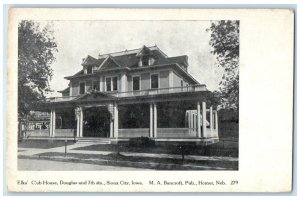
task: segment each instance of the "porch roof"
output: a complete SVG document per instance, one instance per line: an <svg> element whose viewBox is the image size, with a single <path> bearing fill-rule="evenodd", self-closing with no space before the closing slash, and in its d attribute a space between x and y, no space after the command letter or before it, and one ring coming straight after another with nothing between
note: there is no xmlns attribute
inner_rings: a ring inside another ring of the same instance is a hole
<svg viewBox="0 0 300 200"><path fill-rule="evenodd" d="M112 103L123 104L148 103L160 102L177 101L205 101L209 105L216 104L213 95L212 91L208 91L204 86L201 90L201 85L197 88L186 87L154 89L141 91L121 92L98 92L96 91L82 95L74 97L59 97L48 99L48 101L42 102L37 103L34 108L36 110L49 110L52 108L64 108L80 106L86 106L90 107L97 106L104 106Z"/></svg>

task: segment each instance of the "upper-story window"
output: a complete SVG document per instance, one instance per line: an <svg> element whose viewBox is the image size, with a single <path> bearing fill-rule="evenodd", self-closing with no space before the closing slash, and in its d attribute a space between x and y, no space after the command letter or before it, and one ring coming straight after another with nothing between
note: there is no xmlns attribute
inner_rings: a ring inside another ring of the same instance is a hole
<svg viewBox="0 0 300 200"><path fill-rule="evenodd" d="M100 89L100 81L93 81L93 90L99 91Z"/></svg>
<svg viewBox="0 0 300 200"><path fill-rule="evenodd" d="M85 92L85 82L81 82L80 85L80 89L79 93L82 94L86 93Z"/></svg>
<svg viewBox="0 0 300 200"><path fill-rule="evenodd" d="M151 89L155 89L159 88L159 79L158 81L159 77L158 74L151 74L151 84L150 82L151 86Z"/></svg>
<svg viewBox="0 0 300 200"><path fill-rule="evenodd" d="M87 66L87 74L91 74L93 71L93 66Z"/></svg>
<svg viewBox="0 0 300 200"><path fill-rule="evenodd" d="M116 77L106 77L106 91L117 91L118 89L118 78Z"/></svg>
<svg viewBox="0 0 300 200"><path fill-rule="evenodd" d="M140 77L138 76L134 76L132 79L132 85L133 83L132 87L134 91L136 90L140 90Z"/></svg>

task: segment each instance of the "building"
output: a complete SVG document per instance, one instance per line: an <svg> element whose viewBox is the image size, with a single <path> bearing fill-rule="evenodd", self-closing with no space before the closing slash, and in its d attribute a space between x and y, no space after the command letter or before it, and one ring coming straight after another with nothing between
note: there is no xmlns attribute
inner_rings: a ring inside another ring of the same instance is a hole
<svg viewBox="0 0 300 200"><path fill-rule="evenodd" d="M64 77L69 81L68 87L61 91L62 97L49 98L46 102L40 102L34 108L39 111L50 112L50 128L44 132L49 137L75 137L79 139L86 138L107 138L111 141L127 140L133 137L148 137L158 141L185 141L210 142L218 140L218 116L211 92L207 90L206 85L201 84L188 73L188 56L169 57L156 46L149 47L143 46L143 48L101 55L96 58L89 56L82 60L82 70L71 76Z"/></svg>

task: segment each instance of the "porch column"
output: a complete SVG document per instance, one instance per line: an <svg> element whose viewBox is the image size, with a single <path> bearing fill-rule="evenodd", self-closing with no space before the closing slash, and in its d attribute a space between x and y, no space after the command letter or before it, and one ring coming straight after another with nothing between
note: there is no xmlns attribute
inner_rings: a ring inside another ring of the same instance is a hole
<svg viewBox="0 0 300 200"><path fill-rule="evenodd" d="M76 109L75 107L76 120L77 124L76 129L76 137L80 137L80 109L78 106Z"/></svg>
<svg viewBox="0 0 300 200"><path fill-rule="evenodd" d="M213 126L214 128L213 115L213 109L211 105L210 108L210 129L212 134Z"/></svg>
<svg viewBox="0 0 300 200"><path fill-rule="evenodd" d="M114 131L113 132L114 128L113 122L114 114L114 108L113 104L110 104L106 107L108 107L108 110L110 114L110 132L109 137L112 138L114 137L114 133L113 135Z"/></svg>
<svg viewBox="0 0 300 200"><path fill-rule="evenodd" d="M113 127L114 131L114 137L117 138L118 138L118 107L116 103L114 106L114 129Z"/></svg>
<svg viewBox="0 0 300 200"><path fill-rule="evenodd" d="M207 137L206 132L206 102L202 102L202 137Z"/></svg>
<svg viewBox="0 0 300 200"><path fill-rule="evenodd" d="M150 122L149 133L150 131L149 136L149 137L153 137L153 105L154 104L150 103Z"/></svg>
<svg viewBox="0 0 300 200"><path fill-rule="evenodd" d="M104 87L103 76L100 76L99 80L100 84L99 89L102 93L104 90L103 89Z"/></svg>
<svg viewBox="0 0 300 200"><path fill-rule="evenodd" d="M153 116L154 114L153 118L154 122L153 123L154 127L153 125L153 137L156 138L157 138L157 105L155 102L153 105Z"/></svg>
<svg viewBox="0 0 300 200"><path fill-rule="evenodd" d="M201 116L200 107L200 103L198 100L197 105L197 137L200 138L201 136Z"/></svg>
<svg viewBox="0 0 300 200"><path fill-rule="evenodd" d="M218 118L217 109L215 112L214 118L215 116L215 130L216 128L215 132L216 130L216 135L218 138Z"/></svg>
<svg viewBox="0 0 300 200"><path fill-rule="evenodd" d="M49 137L52 137L53 123L53 112L51 108L50 115L50 128L49 126L50 130L49 133Z"/></svg>
<svg viewBox="0 0 300 200"><path fill-rule="evenodd" d="M56 122L56 113L54 108L52 111L52 130L51 137L55 137Z"/></svg>
<svg viewBox="0 0 300 200"><path fill-rule="evenodd" d="M80 122L79 128L80 126L79 137L83 137L83 109L81 106L80 111L80 115L79 120L80 118L79 122L80 120L79 124Z"/></svg>

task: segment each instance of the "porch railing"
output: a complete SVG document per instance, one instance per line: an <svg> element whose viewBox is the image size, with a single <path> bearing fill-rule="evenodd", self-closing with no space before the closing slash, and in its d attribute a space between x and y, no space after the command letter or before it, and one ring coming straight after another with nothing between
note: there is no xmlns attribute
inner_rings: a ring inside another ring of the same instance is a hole
<svg viewBox="0 0 300 200"><path fill-rule="evenodd" d="M205 85L190 85L188 86L181 87L163 88L153 89L143 90L129 91L125 92L109 93L113 96L118 97L125 97L144 96L151 95L164 94L179 93L186 92L205 91L206 89Z"/></svg>
<svg viewBox="0 0 300 200"><path fill-rule="evenodd" d="M69 101L73 100L79 96L65 96L63 97L55 97L47 98L46 101L49 102L60 102Z"/></svg>
<svg viewBox="0 0 300 200"><path fill-rule="evenodd" d="M103 92L112 96L117 97L127 97L144 96L162 94L181 93L186 92L205 91L206 91L206 89L205 85L190 85L188 86L181 87L163 88L152 89L142 90L131 91L121 92ZM64 102L74 100L74 99L80 97L78 96L67 96L63 97L57 97L47 98L46 101L49 102Z"/></svg>

